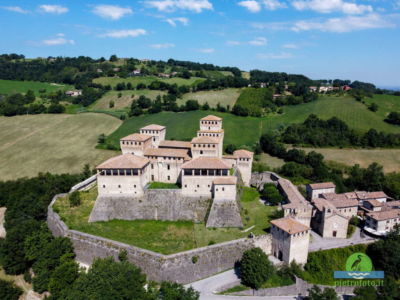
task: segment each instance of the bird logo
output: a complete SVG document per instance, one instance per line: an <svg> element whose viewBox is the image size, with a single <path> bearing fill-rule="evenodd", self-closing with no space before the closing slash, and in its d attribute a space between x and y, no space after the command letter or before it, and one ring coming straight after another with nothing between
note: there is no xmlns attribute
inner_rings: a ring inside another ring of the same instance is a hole
<svg viewBox="0 0 400 300"><path fill-rule="evenodd" d="M346 262L346 270L348 273L348 275L355 279L363 279L367 276L369 275L373 268L372 262L370 258L364 253L355 253L348 257L348 258Z"/></svg>

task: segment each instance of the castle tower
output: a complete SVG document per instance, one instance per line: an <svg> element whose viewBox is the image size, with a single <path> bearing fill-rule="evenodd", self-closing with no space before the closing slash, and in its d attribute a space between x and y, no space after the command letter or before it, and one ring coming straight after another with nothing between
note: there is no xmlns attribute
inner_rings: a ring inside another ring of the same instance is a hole
<svg viewBox="0 0 400 300"><path fill-rule="evenodd" d="M145 149L150 148L152 148L152 142L153 138L151 135L139 134L135 133L125 137L120 140L120 146L123 154L133 154L139 156L143 156Z"/></svg>
<svg viewBox="0 0 400 300"><path fill-rule="evenodd" d="M140 128L140 134L143 134L152 136L152 144L153 148L158 148L160 143L160 142L165 140L166 132L166 127L164 126L153 124Z"/></svg>
<svg viewBox="0 0 400 300"><path fill-rule="evenodd" d="M290 217L278 219L271 221L272 247L272 253L274 256L288 264L294 261L299 264L304 264L307 262L310 234L310 227L303 224Z"/></svg>
<svg viewBox="0 0 400 300"><path fill-rule="evenodd" d="M218 146L217 144L218 152L218 157L222 157L223 151L224 131L222 128L222 118L217 117L217 116L210 115L201 119L200 120L200 129L197 133L197 137L210 137L218 141Z"/></svg>

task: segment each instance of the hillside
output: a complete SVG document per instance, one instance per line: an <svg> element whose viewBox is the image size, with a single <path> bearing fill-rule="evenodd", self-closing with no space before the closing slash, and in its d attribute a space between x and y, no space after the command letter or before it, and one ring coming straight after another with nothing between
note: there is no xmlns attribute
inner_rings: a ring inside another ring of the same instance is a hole
<svg viewBox="0 0 400 300"><path fill-rule="evenodd" d="M51 172L55 174L81 172L84 164L89 163L91 167L116 154L111 151L102 151L95 148L98 136L102 133L110 133L122 123L117 119L103 114L55 115L44 114L32 116L18 116L10 118L0 117L0 160L0 169L5 171L0 173L0 180L8 180L23 177L34 177L40 172Z"/></svg>
<svg viewBox="0 0 400 300"><path fill-rule="evenodd" d="M186 85L191 85L206 80L203 78L193 77L189 79L179 78L178 77L172 78L160 78L153 76L144 76L142 77L131 77L127 78L111 77L100 77L93 80L94 83L98 83L104 85L110 85L114 87L119 83L126 83L124 84L130 83L135 86L140 83L148 85L154 81L159 81L164 82L169 84Z"/></svg>
<svg viewBox="0 0 400 300"><path fill-rule="evenodd" d="M73 86L65 84L56 84L34 81L24 81L8 80L4 80L0 79L0 94L4 94L25 93L29 90L34 91L36 95L39 95L39 91L44 90L47 92L51 92L59 90L67 91L65 90L73 89Z"/></svg>

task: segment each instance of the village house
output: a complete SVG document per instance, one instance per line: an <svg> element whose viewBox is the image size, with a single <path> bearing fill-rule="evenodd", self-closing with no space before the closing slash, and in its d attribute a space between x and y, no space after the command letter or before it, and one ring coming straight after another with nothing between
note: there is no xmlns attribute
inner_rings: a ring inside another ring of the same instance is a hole
<svg viewBox="0 0 400 300"><path fill-rule="evenodd" d="M77 97L82 95L82 91L80 90L69 90L71 91L67 91L66 90L65 95L72 97Z"/></svg>
<svg viewBox="0 0 400 300"><path fill-rule="evenodd" d="M391 209L378 211L374 211L366 214L364 230L374 235L379 236L383 236L392 230L395 226L400 224L400 209L394 208L396 209Z"/></svg>
<svg viewBox="0 0 400 300"><path fill-rule="evenodd" d="M307 261L310 236L310 227L290 217L287 217L279 219L273 220L271 222L272 248L272 253L274 256L288 264L294 261L299 264L304 265Z"/></svg>
<svg viewBox="0 0 400 300"><path fill-rule="evenodd" d="M324 182L326 183L321 183L307 184L306 187L307 196L309 200L310 200L321 197L322 194L327 193L335 193L335 191L336 185L332 182Z"/></svg>

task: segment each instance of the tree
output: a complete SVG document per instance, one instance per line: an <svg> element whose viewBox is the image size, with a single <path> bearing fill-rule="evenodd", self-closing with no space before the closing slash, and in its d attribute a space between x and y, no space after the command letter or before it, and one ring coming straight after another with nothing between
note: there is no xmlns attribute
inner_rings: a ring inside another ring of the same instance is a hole
<svg viewBox="0 0 400 300"><path fill-rule="evenodd" d="M116 103L112 100L110 100L109 104L109 108L114 108L115 104Z"/></svg>
<svg viewBox="0 0 400 300"><path fill-rule="evenodd" d="M385 120L388 123L396 125L400 125L400 113L398 112L390 112Z"/></svg>
<svg viewBox="0 0 400 300"><path fill-rule="evenodd" d="M241 278L243 284L250 287L254 289L259 289L263 283L267 281L274 272L274 267L269 260L267 255L259 248L255 248L245 251L240 262L240 266Z"/></svg>
<svg viewBox="0 0 400 300"><path fill-rule="evenodd" d="M364 287L356 287L354 290L355 297L352 297L352 300L378 300L376 289L372 286L366 286Z"/></svg>
<svg viewBox="0 0 400 300"><path fill-rule="evenodd" d="M228 154L233 154L237 149L236 145L232 144L228 144L225 148L225 152Z"/></svg>
<svg viewBox="0 0 400 300"><path fill-rule="evenodd" d="M98 144L104 144L106 140L106 135L104 134L100 134L98 138Z"/></svg>
<svg viewBox="0 0 400 300"><path fill-rule="evenodd" d="M65 255L60 259L61 263L58 267L54 268L56 269L52 273L49 281L48 288L52 296L52 298L57 299L59 298L64 290L70 289L75 281L79 275L79 266L73 259L70 255Z"/></svg>
<svg viewBox="0 0 400 300"><path fill-rule="evenodd" d="M69 196L69 202L71 207L78 206L81 204L81 200L80 193L77 191L72 192Z"/></svg>
<svg viewBox="0 0 400 300"><path fill-rule="evenodd" d="M18 300L20 296L21 296L23 292L21 288L16 286L14 283L1 279L0 280L0 299L5 300Z"/></svg>
<svg viewBox="0 0 400 300"><path fill-rule="evenodd" d="M370 110L373 112L374 112L378 111L379 107L378 106L376 103L371 103L371 105L367 108Z"/></svg>
<svg viewBox="0 0 400 300"><path fill-rule="evenodd" d="M315 285L310 289L308 290L309 294L308 293L308 297L305 298L308 300L338 300L339 298L336 292L333 288L326 288L323 290L316 285Z"/></svg>
<svg viewBox="0 0 400 300"><path fill-rule="evenodd" d="M32 90L28 90L26 94L25 95L25 103L27 104L31 103L35 101L35 95L33 91Z"/></svg>
<svg viewBox="0 0 400 300"><path fill-rule="evenodd" d="M114 62L118 61L118 57L114 54L115 55L111 55L109 60L110 62Z"/></svg>
<svg viewBox="0 0 400 300"><path fill-rule="evenodd" d="M271 183L266 183L268 184L264 184L264 187L261 194L263 198L273 205L277 205L283 201L284 199L280 193L275 185Z"/></svg>
<svg viewBox="0 0 400 300"><path fill-rule="evenodd" d="M185 104L185 107L186 111L190 111L199 110L200 106L197 100L187 100Z"/></svg>
<svg viewBox="0 0 400 300"><path fill-rule="evenodd" d="M162 282L160 287L158 299L161 300L198 300L199 298L199 292L190 287L186 289L185 287L180 284L168 282Z"/></svg>

